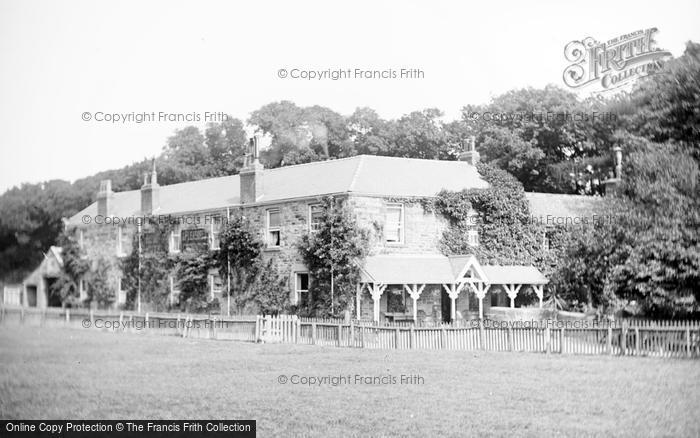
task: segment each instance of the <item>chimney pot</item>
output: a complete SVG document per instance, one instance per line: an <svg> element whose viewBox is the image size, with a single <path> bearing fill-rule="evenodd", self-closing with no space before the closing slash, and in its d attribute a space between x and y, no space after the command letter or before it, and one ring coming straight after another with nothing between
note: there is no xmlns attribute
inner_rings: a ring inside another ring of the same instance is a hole
<svg viewBox="0 0 700 438"><path fill-rule="evenodd" d="M249 139L249 148L246 163L239 175L240 181L240 203L247 204L256 202L263 195L263 180L264 168L259 159L259 144L257 135Z"/></svg>
<svg viewBox="0 0 700 438"><path fill-rule="evenodd" d="M469 146L468 150L461 153L458 158L460 161L464 161L468 162L473 165L475 165L479 162L480 158L480 154L477 152L475 144L475 136L470 136L469 142Z"/></svg>
<svg viewBox="0 0 700 438"><path fill-rule="evenodd" d="M107 179L100 182L100 186L97 195L97 205L98 215L103 216L110 216L112 213L112 203L114 194L111 188L111 180Z"/></svg>

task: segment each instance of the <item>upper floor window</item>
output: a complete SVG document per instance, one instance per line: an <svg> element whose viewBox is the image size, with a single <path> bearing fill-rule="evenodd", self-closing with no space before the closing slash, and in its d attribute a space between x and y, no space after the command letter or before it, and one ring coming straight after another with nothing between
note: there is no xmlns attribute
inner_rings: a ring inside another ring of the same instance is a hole
<svg viewBox="0 0 700 438"><path fill-rule="evenodd" d="M179 228L171 230L170 234L169 243L169 252L176 253L180 252L181 246L181 234Z"/></svg>
<svg viewBox="0 0 700 438"><path fill-rule="evenodd" d="M216 250L220 249L220 243L219 239L220 233L219 227L213 223L210 224L209 239L209 246L211 250Z"/></svg>
<svg viewBox="0 0 700 438"><path fill-rule="evenodd" d="M321 217L323 212L323 208L321 204L313 204L309 206L309 231L313 233L319 230L321 225Z"/></svg>
<svg viewBox="0 0 700 438"><path fill-rule="evenodd" d="M475 229L471 229L467 231L467 243L471 246L479 246L479 238L478 231Z"/></svg>
<svg viewBox="0 0 700 438"><path fill-rule="evenodd" d="M545 230L543 234L543 247L544 251L550 251L551 249L551 240L552 234L549 230Z"/></svg>
<svg viewBox="0 0 700 438"><path fill-rule="evenodd" d="M388 243L404 243L404 208L403 204L388 204L387 206L385 228L385 238Z"/></svg>
<svg viewBox="0 0 700 438"><path fill-rule="evenodd" d="M123 227L117 227L117 239L116 246L117 244L116 251L118 256L126 256L126 251L128 244L128 235Z"/></svg>
<svg viewBox="0 0 700 438"><path fill-rule="evenodd" d="M279 247L281 244L281 214L279 210L275 209L276 210L267 210L267 247Z"/></svg>

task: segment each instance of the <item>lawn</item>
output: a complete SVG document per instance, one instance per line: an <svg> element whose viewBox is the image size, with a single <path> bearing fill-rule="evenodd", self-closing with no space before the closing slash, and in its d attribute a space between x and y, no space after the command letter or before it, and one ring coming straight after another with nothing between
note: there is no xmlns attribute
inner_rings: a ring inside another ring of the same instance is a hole
<svg viewBox="0 0 700 438"><path fill-rule="evenodd" d="M259 436L400 436L541 435L698 436L700 432L700 361L633 358L568 356L515 353L384 351L214 341L85 330L0 326L0 418L14 419L257 419ZM315 386L278 382L279 376L293 377L350 376L351 383ZM397 384L355 384L355 376L394 376ZM417 384L400 384L400 375L418 375Z"/></svg>

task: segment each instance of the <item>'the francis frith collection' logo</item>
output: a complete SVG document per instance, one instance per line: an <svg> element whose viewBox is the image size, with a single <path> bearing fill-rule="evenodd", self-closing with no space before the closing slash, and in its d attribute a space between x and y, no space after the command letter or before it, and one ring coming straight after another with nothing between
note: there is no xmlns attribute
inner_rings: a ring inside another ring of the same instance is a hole
<svg viewBox="0 0 700 438"><path fill-rule="evenodd" d="M566 45L564 52L567 61L572 63L564 70L563 77L564 83L571 88L578 88L598 83L602 91L619 88L630 83L639 78L653 73L661 69L665 58L672 56L670 52L657 48L654 38L657 28L651 28L644 30L639 30L601 43L590 37L578 41L573 41Z"/></svg>

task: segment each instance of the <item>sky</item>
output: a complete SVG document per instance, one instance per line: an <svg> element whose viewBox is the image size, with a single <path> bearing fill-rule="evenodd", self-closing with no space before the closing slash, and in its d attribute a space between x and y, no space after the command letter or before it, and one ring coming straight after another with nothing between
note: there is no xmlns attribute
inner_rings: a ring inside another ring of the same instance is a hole
<svg viewBox="0 0 700 438"><path fill-rule="evenodd" d="M512 89L556 84L563 87L562 72L568 64L564 56L565 44L589 36L602 41L641 29L657 27L656 44L679 57L687 40L700 41L700 1L595 1L579 2L539 1L528 4L522 1L457 2L435 1L364 1L342 2L315 1L109 1L0 0L0 192L20 183L60 179L72 181L101 171L121 167L158 154L173 131L191 124L204 127L209 112L215 122L218 112L245 120L251 112L272 101L290 100L301 106L323 105L348 116L358 107L370 106L385 118L395 118L415 110L436 107L445 112L447 120L457 118L463 105L487 103L490 98ZM342 80L290 78L305 71L346 70L393 70L399 77L402 69L421 69L421 77L377 79L353 77ZM110 121L109 114L156 114L154 122ZM175 117L200 118L194 122L161 120L161 113ZM279 77L284 68L288 77Z"/></svg>

